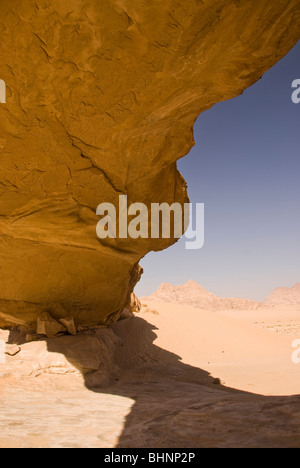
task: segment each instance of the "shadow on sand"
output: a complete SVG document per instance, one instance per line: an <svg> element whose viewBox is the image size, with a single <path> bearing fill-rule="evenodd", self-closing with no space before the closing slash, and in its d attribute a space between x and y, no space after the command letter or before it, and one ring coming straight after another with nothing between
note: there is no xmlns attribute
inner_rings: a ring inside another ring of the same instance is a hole
<svg viewBox="0 0 300 468"><path fill-rule="evenodd" d="M127 418L117 447L122 448L144 447L149 448L244 447L300 447L300 397L267 397L244 392L225 387L206 371L183 363L180 357L155 345L155 327L143 319L135 317L118 322L111 330L101 328L84 332L75 337L69 336L46 340L49 352L61 353L84 374L86 388L93 392L109 394L130 398L135 402ZM91 369L94 365L100 369L94 373Z"/></svg>

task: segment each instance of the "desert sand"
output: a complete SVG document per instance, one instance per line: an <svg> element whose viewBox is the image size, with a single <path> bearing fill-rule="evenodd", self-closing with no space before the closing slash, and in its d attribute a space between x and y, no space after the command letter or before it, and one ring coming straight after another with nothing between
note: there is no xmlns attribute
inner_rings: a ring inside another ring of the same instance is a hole
<svg viewBox="0 0 300 468"><path fill-rule="evenodd" d="M126 447L300 447L300 365L293 364L291 360L293 338L300 338L300 330L294 334L284 332L293 324L299 323L300 312L296 310L270 310L209 312L189 306L158 302L148 302L137 316L120 321L110 329L103 328L82 332L75 336L68 336L18 345L22 350L15 356L8 356L6 364L0 366L0 447L101 447L105 448ZM278 322L279 317L283 326L264 325Z"/></svg>
<svg viewBox="0 0 300 468"><path fill-rule="evenodd" d="M151 321L157 328L157 345L181 356L183 362L205 370L214 377L219 378L226 386L245 391L266 395L288 395L300 393L300 366L293 364L291 357L293 351L292 343L295 339L300 338L300 327L296 328L300 321L300 310L287 311L280 309L269 310L262 307L255 311L231 311L212 312L178 304L149 302L147 310L156 310L158 315L152 313ZM288 329L293 329L294 334L285 335ZM277 325L282 324L282 329Z"/></svg>
<svg viewBox="0 0 300 468"><path fill-rule="evenodd" d="M246 310L243 311L227 310L220 311L220 313L226 316L238 319L258 326L264 329L272 331L281 335L288 335L300 337L300 305L282 305L278 304L271 307L261 307L254 311Z"/></svg>

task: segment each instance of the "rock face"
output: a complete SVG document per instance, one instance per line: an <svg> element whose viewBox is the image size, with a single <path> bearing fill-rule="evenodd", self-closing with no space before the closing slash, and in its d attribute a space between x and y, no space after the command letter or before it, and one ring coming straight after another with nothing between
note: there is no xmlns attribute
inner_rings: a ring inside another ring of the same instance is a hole
<svg viewBox="0 0 300 468"><path fill-rule="evenodd" d="M150 251L164 249L173 243L175 239L121 239L101 241L96 237L96 207L103 202L118 204L118 195L127 194L129 203L142 202L148 205L152 202L182 203L188 200L185 182L176 167L176 161L187 154L193 145L193 123L198 115L219 101L233 98L255 82L273 65L290 50L300 37L300 0L280 0L273 2L266 0L225 0L201 2L197 0L172 0L145 2L138 0L75 0L71 2L56 0L12 0L1 4L0 35L0 78L6 82L6 104L0 104L0 253L1 259L0 282L0 326L35 324L38 316L46 310L56 319L72 316L77 325L113 324L129 304L131 292L140 277L139 260Z"/></svg>
<svg viewBox="0 0 300 468"><path fill-rule="evenodd" d="M226 310L230 309L239 310L249 310L256 309L262 304L251 300L235 298L221 298L213 294L205 289L193 280L191 280L183 285L174 286L168 283L164 283L150 296L141 298L145 302L150 301L167 302L186 305L190 305L201 309L214 310Z"/></svg>
<svg viewBox="0 0 300 468"><path fill-rule="evenodd" d="M60 333L64 333L66 330L65 326L64 326L56 321L56 320L52 318L50 314L46 312L43 312L37 319L37 329L36 331L38 335L44 335L48 337L52 337Z"/></svg>
<svg viewBox="0 0 300 468"><path fill-rule="evenodd" d="M118 371L117 365L113 361L115 349L118 338L110 328L103 327L91 330L91 329L81 332L77 337L71 336L53 337L46 339L25 343L17 338L17 341L20 345L13 343L5 345L6 362L0 366L0 380L4 377L13 376L18 378L29 377L37 377L43 374L70 374L83 375L89 381L97 378L101 384L106 384L117 375ZM0 337L2 332L0 329Z"/></svg>
<svg viewBox="0 0 300 468"><path fill-rule="evenodd" d="M269 295L264 302L264 306L283 305L300 305L300 283L296 283L292 288L284 287L280 287L275 289L272 294Z"/></svg>

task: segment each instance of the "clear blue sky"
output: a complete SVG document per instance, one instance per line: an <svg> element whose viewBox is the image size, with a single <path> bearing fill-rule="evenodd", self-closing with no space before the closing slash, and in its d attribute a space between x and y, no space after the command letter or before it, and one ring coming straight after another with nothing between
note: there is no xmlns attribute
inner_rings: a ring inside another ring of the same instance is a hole
<svg viewBox="0 0 300 468"><path fill-rule="evenodd" d="M291 286L300 279L300 105L293 104L291 97L293 90L291 86L293 81L300 78L300 43L257 83L235 99L218 104L208 111L200 115L195 126L195 147L186 158L179 161L178 167L188 184L191 203L204 202L206 211L205 224L205 246L199 251L185 251L183 239L166 251L148 254L141 262L145 272L136 290L139 296L151 294L163 281L177 285L193 279L209 290L223 297L239 297L262 300L277 286Z"/></svg>

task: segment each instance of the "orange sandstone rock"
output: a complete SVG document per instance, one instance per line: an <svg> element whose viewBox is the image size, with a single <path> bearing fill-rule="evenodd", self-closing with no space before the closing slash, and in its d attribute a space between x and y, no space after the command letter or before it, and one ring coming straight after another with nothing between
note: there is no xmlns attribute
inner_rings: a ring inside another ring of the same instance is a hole
<svg viewBox="0 0 300 468"><path fill-rule="evenodd" d="M255 82L293 47L300 36L300 0L254 1L238 0L172 0L145 2L138 0L76 0L72 1L48 0L11 0L1 3L0 34L0 79L6 83L6 103L0 104L0 259L0 325L34 325L42 310L49 310L54 319L73 317L78 327L114 323L129 304L132 291L140 277L139 260L150 251L167 248L175 239L120 239L101 241L96 235L96 207L103 202L118 203L119 194L127 194L129 203L188 202L186 184L176 167L176 161L187 154L194 144L192 127L198 115L218 102L235 97Z"/></svg>

